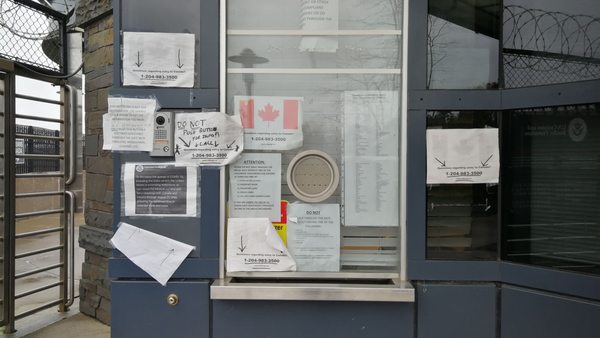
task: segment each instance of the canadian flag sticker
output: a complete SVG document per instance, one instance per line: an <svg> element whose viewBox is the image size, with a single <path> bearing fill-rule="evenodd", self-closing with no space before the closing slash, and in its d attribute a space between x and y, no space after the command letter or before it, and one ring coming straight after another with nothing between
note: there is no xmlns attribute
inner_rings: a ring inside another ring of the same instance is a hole
<svg viewBox="0 0 600 338"><path fill-rule="evenodd" d="M244 143L246 149L263 150L289 150L301 147L303 142L302 125L302 97L248 96L235 96L235 113L240 115L244 129Z"/></svg>

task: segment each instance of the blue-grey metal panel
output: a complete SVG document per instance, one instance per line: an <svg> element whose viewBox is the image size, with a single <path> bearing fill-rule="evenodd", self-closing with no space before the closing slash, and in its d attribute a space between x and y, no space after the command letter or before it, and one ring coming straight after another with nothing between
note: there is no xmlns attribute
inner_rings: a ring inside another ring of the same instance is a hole
<svg viewBox="0 0 600 338"><path fill-rule="evenodd" d="M451 280L456 281L500 281L500 269L498 261L478 261L422 260L418 261L410 260L407 265L408 269L407 272L410 280L440 280L447 281Z"/></svg>
<svg viewBox="0 0 600 338"><path fill-rule="evenodd" d="M426 220L426 114L425 110L409 110L407 118L407 188L406 198L407 210L406 230L407 232L407 256L408 260L424 260L426 248L426 232L425 228ZM411 264L407 264L408 272L408 278L413 279L411 273Z"/></svg>
<svg viewBox="0 0 600 338"><path fill-rule="evenodd" d="M408 32L408 55L407 63L409 66L407 70L407 77L408 81L407 86L409 92L413 90L422 90L426 89L427 73L427 38L428 22L427 24L428 10L427 1L410 0L408 4L409 8L408 23L409 27ZM410 105L408 109L413 109Z"/></svg>
<svg viewBox="0 0 600 338"><path fill-rule="evenodd" d="M417 285L417 338L496 338L496 314L497 290L495 284L480 284L460 285L423 283Z"/></svg>
<svg viewBox="0 0 600 338"><path fill-rule="evenodd" d="M116 95L139 96L153 95L157 97L162 107L170 109L210 108L218 109L219 101L219 0L186 1L182 0L165 1L157 0L117 0L113 2L114 14L114 51L121 51L121 31L171 32L176 33L193 33L196 37L196 55L194 88L121 87L121 65L120 53L114 52L114 59L115 70L113 74L114 87L110 94ZM160 14L160 20L154 19Z"/></svg>
<svg viewBox="0 0 600 338"><path fill-rule="evenodd" d="M210 337L210 318L209 281L176 281L170 282L164 287L153 281L139 281L113 280L111 286L112 290L111 309L111 337L116 338L154 338L175 337L182 338L186 337L205 338ZM171 294L176 294L179 302L174 306L167 304L167 297Z"/></svg>
<svg viewBox="0 0 600 338"><path fill-rule="evenodd" d="M414 303L332 302L298 301L227 301L213 300L212 310L213 338L250 337L273 338L306 338L337 337L352 338L356 337L381 338L391 337L398 338L407 338L414 337Z"/></svg>
<svg viewBox="0 0 600 338"><path fill-rule="evenodd" d="M207 278L214 278L218 277L220 210L220 201L218 197L220 193L220 169L215 167L202 167L200 177L200 217L121 217L121 193L114 193L113 227L115 231L119 222L123 221L142 228L186 243L197 247L190 254L188 258L175 273L174 277ZM113 188L115 192L121 192L121 165L126 162L148 162L173 161L168 158L151 158L146 154L136 153L113 154L114 159L113 178ZM147 274L133 264L115 249L109 267L109 272L112 277L149 278Z"/></svg>
<svg viewBox="0 0 600 338"><path fill-rule="evenodd" d="M596 338L600 336L600 303L593 302L514 287L504 286L501 290L502 311L501 316L501 338Z"/></svg>
<svg viewBox="0 0 600 338"><path fill-rule="evenodd" d="M409 92L408 99L409 109L440 110L497 110L501 109L501 91L497 90L415 90Z"/></svg>
<svg viewBox="0 0 600 338"><path fill-rule="evenodd" d="M518 285L560 293L600 301L600 276L563 271L548 268L505 262L501 262L501 275L500 279L505 283Z"/></svg>

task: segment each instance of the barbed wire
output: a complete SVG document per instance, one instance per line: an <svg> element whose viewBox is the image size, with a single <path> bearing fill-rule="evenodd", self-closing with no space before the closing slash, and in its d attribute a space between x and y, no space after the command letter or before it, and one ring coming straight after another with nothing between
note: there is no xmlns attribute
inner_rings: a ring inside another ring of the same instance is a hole
<svg viewBox="0 0 600 338"><path fill-rule="evenodd" d="M518 5L504 6L504 30L503 53L506 87L514 87L587 80L600 78L600 18L582 14L573 15L560 12L526 8Z"/></svg>

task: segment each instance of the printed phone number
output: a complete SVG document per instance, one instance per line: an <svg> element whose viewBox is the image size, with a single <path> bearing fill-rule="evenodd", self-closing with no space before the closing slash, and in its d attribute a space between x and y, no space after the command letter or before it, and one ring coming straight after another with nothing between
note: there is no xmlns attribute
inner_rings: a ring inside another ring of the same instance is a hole
<svg viewBox="0 0 600 338"><path fill-rule="evenodd" d="M284 142L288 139L285 137L251 137L252 141L282 141Z"/></svg>
<svg viewBox="0 0 600 338"><path fill-rule="evenodd" d="M228 154L224 153L203 153L199 154L195 153L197 154L192 154L192 158L196 159L209 158L226 158Z"/></svg>
<svg viewBox="0 0 600 338"><path fill-rule="evenodd" d="M144 74L139 77L143 80L175 80L179 77L176 75L162 75L148 74Z"/></svg>
<svg viewBox="0 0 600 338"><path fill-rule="evenodd" d="M276 264L280 262L280 259L274 258L268 258L270 259L264 258L244 258L244 262L247 264L253 264L257 263L268 264Z"/></svg>
<svg viewBox="0 0 600 338"><path fill-rule="evenodd" d="M447 173L447 177L473 177L482 176L483 172L481 171L457 171L453 172L449 172Z"/></svg>

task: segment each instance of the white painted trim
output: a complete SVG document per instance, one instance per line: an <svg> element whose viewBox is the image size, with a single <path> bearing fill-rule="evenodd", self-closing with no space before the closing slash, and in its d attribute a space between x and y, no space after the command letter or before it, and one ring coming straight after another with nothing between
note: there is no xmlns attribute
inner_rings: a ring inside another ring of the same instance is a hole
<svg viewBox="0 0 600 338"><path fill-rule="evenodd" d="M231 29L227 31L227 35L258 36L372 36L391 35L393 36L402 35L402 30L313 30L309 31L305 30L247 30Z"/></svg>
<svg viewBox="0 0 600 338"><path fill-rule="evenodd" d="M401 98L402 104L400 121L401 125L400 174L400 263L400 280L405 281L407 277L407 221L407 185L407 134L408 128L407 124L408 120L408 103L407 99L408 95L407 85L408 81L407 73L408 65L408 39L406 35L402 38L402 68L404 71L402 75L402 83ZM403 31L408 32L408 26L409 0L404 0L403 13Z"/></svg>
<svg viewBox="0 0 600 338"><path fill-rule="evenodd" d="M333 68L227 68L227 74L389 74L394 75L401 74L401 69L369 69L361 68L357 69Z"/></svg>

